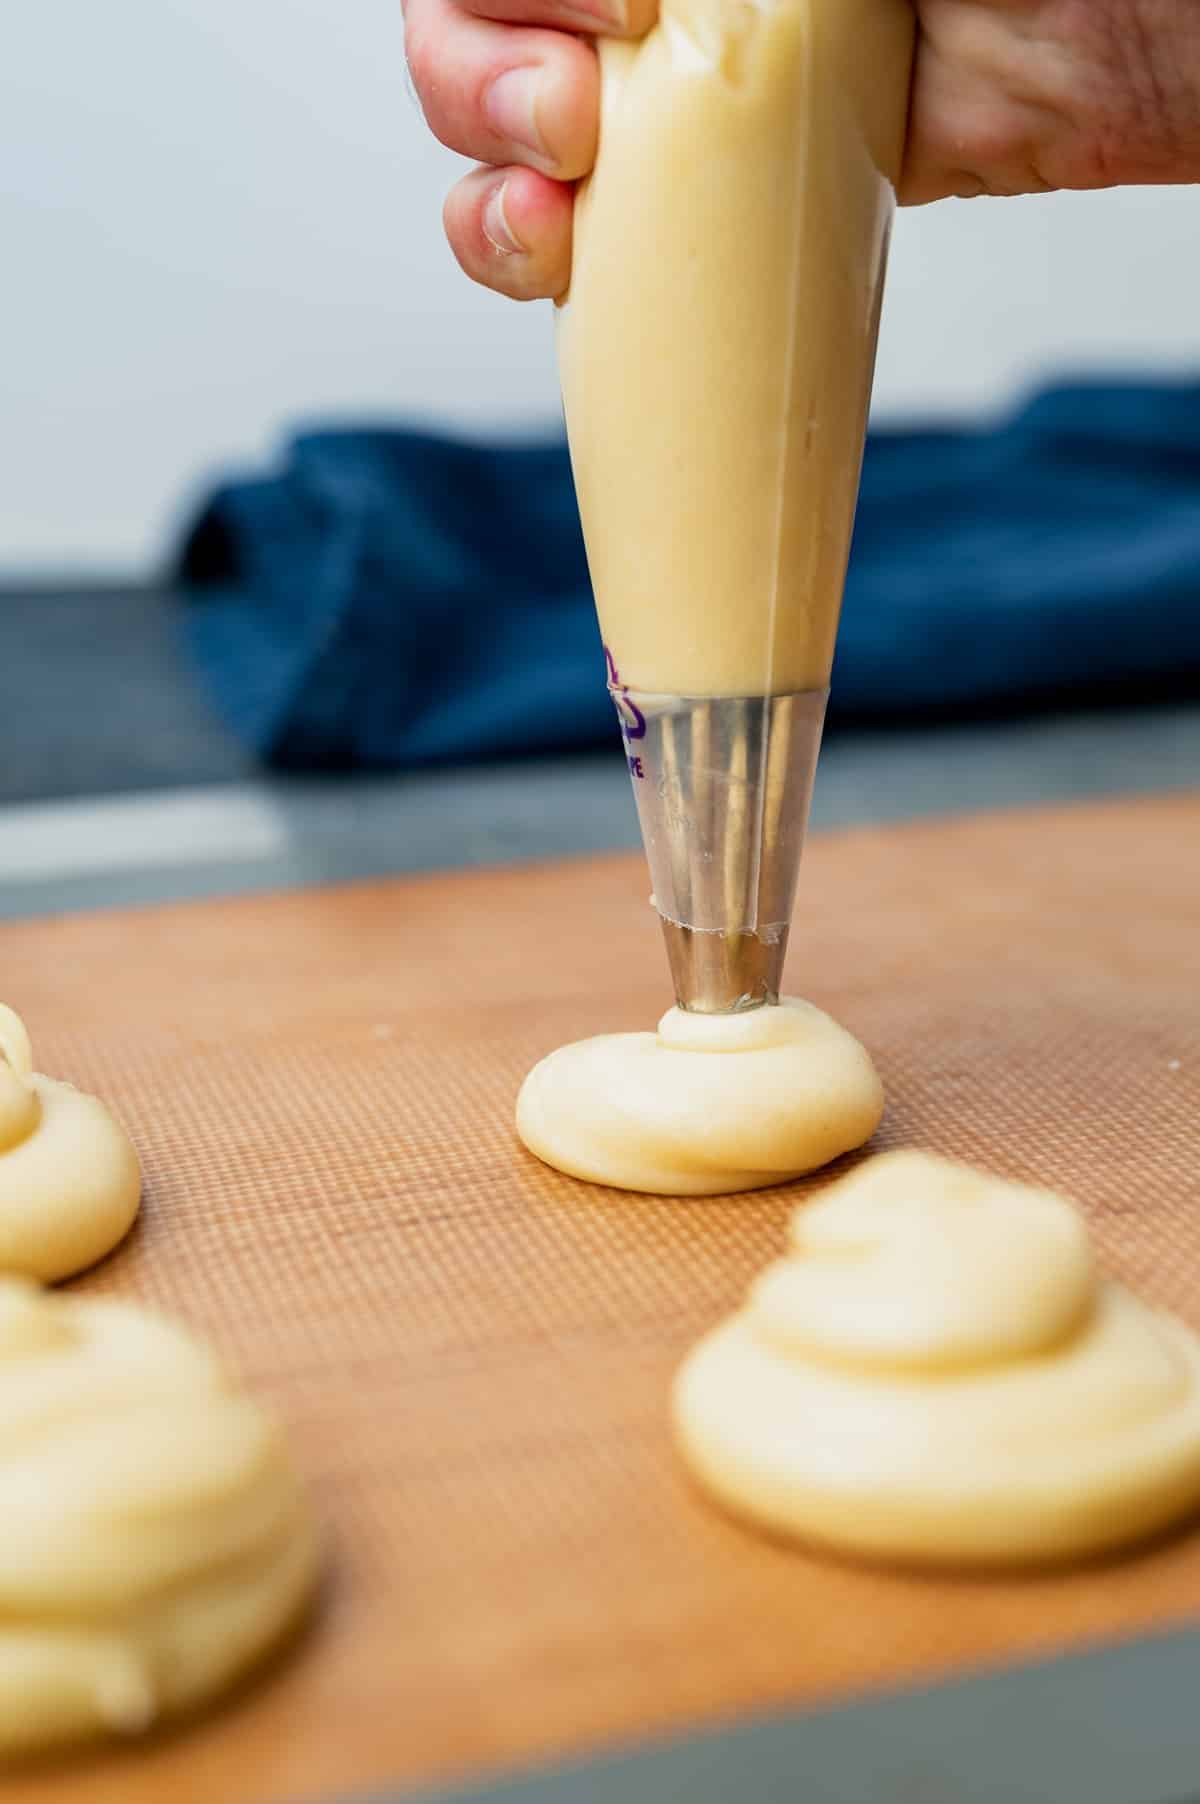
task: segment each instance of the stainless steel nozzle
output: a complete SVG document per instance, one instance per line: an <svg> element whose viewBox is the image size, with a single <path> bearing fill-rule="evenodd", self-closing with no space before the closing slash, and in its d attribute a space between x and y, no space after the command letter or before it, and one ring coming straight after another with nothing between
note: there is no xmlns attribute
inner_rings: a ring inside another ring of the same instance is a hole
<svg viewBox="0 0 1200 1804"><path fill-rule="evenodd" d="M697 698L642 694L614 688L638 807L640 822L678 1002L685 1009L710 1014L752 1008L778 999L825 711L826 690L750 698Z"/></svg>
<svg viewBox="0 0 1200 1804"><path fill-rule="evenodd" d="M787 927L781 929L771 941L753 932L720 932L694 929L666 919L661 921L676 997L681 1007L697 1013L724 1013L747 1010L778 1001L787 946Z"/></svg>

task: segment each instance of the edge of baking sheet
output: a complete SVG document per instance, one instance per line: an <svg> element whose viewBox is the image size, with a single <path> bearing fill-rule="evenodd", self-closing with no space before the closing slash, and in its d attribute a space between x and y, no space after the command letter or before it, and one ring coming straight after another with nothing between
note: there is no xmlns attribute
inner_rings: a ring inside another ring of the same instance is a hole
<svg viewBox="0 0 1200 1804"><path fill-rule="evenodd" d="M345 1804L988 1804L1195 1804L1200 1798L1200 1630L1189 1630L916 1690L878 1696L821 1712L769 1717L631 1751L455 1789L376 1793Z"/></svg>

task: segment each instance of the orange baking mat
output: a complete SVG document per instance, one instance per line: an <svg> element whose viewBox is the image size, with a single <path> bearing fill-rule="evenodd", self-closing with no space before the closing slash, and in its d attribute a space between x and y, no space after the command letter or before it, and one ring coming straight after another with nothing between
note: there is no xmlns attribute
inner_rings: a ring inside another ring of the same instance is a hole
<svg viewBox="0 0 1200 1804"><path fill-rule="evenodd" d="M676 1361L776 1251L803 1184L743 1197L683 1203L592 1189L546 1171L515 1144L510 1122L518 1081L537 1056L574 1035L652 1023L667 1000L664 961L639 860L618 858L12 925L0 930L0 993L26 1013L42 1065L108 1097L137 1137L149 1181L141 1228L84 1286L173 1309L216 1341L287 1418L329 1533L329 1584L318 1623L291 1658L222 1713L162 1743L72 1767L71 1804L268 1804L518 1765L760 1709L816 1702L1177 1622L1200 1611L1200 1532L1113 1567L1024 1581L930 1580L842 1568L755 1539L694 1496L670 1449L664 1403ZM860 1034L876 1054L891 1099L879 1146L917 1144L1061 1187L1087 1205L1110 1268L1200 1327L1200 800L1190 798L838 834L812 843L793 942L792 981ZM11 1804L61 1795L62 1772L7 1781Z"/></svg>

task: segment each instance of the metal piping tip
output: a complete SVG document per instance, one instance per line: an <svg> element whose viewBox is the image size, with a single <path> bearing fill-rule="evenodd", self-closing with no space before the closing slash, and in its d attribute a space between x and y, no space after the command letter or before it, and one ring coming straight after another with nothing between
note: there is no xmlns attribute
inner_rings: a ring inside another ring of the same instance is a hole
<svg viewBox="0 0 1200 1804"><path fill-rule="evenodd" d="M824 717L826 690L764 697L697 698L636 693L611 684L621 720L648 861L678 1004L688 1011L712 1014L749 1009L778 1001Z"/></svg>
<svg viewBox="0 0 1200 1804"><path fill-rule="evenodd" d="M787 928L780 930L771 942L754 932L727 933L699 931L662 918L661 923L678 1005L691 1012L710 1014L741 1012L778 1002L787 947Z"/></svg>

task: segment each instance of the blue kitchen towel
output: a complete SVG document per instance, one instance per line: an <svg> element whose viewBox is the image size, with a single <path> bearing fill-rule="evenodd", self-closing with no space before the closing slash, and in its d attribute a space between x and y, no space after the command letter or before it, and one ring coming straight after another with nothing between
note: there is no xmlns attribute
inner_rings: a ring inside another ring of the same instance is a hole
<svg viewBox="0 0 1200 1804"><path fill-rule="evenodd" d="M615 735L565 446L560 443L481 446L402 429L309 432L294 439L278 472L223 485L190 528L180 559L187 636L215 696L237 733L269 763L293 769L385 768L589 746ZM978 429L878 430L869 443L831 698L831 722L919 719L1126 696L1200 692L1200 382L1063 385L1043 392L1001 424Z"/></svg>

